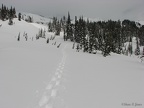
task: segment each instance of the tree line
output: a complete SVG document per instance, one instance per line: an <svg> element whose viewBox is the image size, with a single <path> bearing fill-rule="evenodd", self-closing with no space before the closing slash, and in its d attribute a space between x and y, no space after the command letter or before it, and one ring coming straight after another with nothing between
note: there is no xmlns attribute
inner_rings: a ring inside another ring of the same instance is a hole
<svg viewBox="0 0 144 108"><path fill-rule="evenodd" d="M9 20L8 24L11 25L13 25L13 23L12 19L18 17L16 16L16 12L15 7L12 7L12 5L10 9L4 5L2 3L2 7L0 9L0 20L5 21L5 20Z"/></svg>
<svg viewBox="0 0 144 108"><path fill-rule="evenodd" d="M10 6L12 7L10 8L9 8L2 4L2 6L0 8L0 20L4 21L9 20L9 24L8 22L9 25L13 25L13 18L17 18L16 11L15 7ZM31 16L27 16L27 18L23 18L25 17L20 13L18 13L18 20L21 21L21 19L26 21L27 22L32 23L33 22L33 18Z"/></svg>
<svg viewBox="0 0 144 108"><path fill-rule="evenodd" d="M69 12L67 19L65 16L59 20L58 19L54 17L52 22L51 22L48 24L50 33L51 32L56 32L54 33L59 34L61 30L62 31L64 32L64 41L70 40L70 41L74 42L74 47L76 42L77 44L76 48L79 50L83 50L81 51L91 53L95 53L99 50L100 51L102 51L103 56L108 56L112 52L119 54L123 54L128 55L128 54L132 55L134 53L135 55L139 55L140 53L140 46L144 46L144 25L141 25L140 23L126 19L122 21L118 20L119 21L114 21L110 20L106 21L96 21L98 22L93 21L93 22L88 20L90 19L84 20L84 18L83 17L79 17L75 16L75 20L72 22L71 18ZM135 36L136 44L136 48L134 52L133 51L132 44L132 40ZM125 45L126 42L128 42L128 46Z"/></svg>
<svg viewBox="0 0 144 108"><path fill-rule="evenodd" d="M108 56L112 52L119 54L123 54L128 55L128 54L132 55L134 53L137 55L141 54L140 53L140 46L144 46L144 26L137 22L126 19L122 21L118 20L119 21L114 21L110 20L106 21L100 21L94 22L96 21L90 21L89 19L85 20L82 16L78 18L76 15L73 23L69 13L68 11L68 16L66 17L64 16L60 19L56 18L58 17L53 17L51 22L48 23L48 31L51 32L55 32L55 35L60 35L61 30L64 34L64 41L68 41L69 40L73 42L74 42L73 49L77 44L76 49L78 50L82 50L83 52L94 53L96 54L97 50L102 51L103 56ZM9 25L12 25L13 23L12 19L17 17L15 7L13 7L9 8L2 4L2 6L0 9L0 20L9 20ZM134 52L133 51L132 44L132 40L134 36L136 39L136 48ZM20 12L18 15L18 19L20 22L22 18L24 21L24 19ZM29 17L25 20L28 22L32 22L33 18ZM126 42L129 42L128 46L125 45Z"/></svg>
<svg viewBox="0 0 144 108"><path fill-rule="evenodd" d="M2 4L2 7L0 9L0 19L4 21L10 19L16 18L16 12L15 7L10 6L12 7L10 8L9 8Z"/></svg>

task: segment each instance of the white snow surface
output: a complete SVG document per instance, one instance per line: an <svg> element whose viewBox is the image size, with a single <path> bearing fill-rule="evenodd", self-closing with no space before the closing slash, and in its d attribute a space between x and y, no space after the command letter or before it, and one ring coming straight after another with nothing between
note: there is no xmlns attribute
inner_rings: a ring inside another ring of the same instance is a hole
<svg viewBox="0 0 144 108"><path fill-rule="evenodd" d="M44 23L45 24L51 21L51 19L49 18L47 18L43 16L35 14L24 12L20 12L24 17L25 20L28 16L32 17L34 22L37 23Z"/></svg>
<svg viewBox="0 0 144 108"><path fill-rule="evenodd" d="M97 54L89 54L81 52L76 52L72 47L73 43L69 42L70 41L64 42L63 40L63 36L56 36L55 40L50 40L49 44L46 44L46 40L48 38L55 36L51 33L46 32L46 36L47 38L43 39L36 40L35 37L38 32L39 28L47 28L42 25L40 25L33 23L31 24L24 21L19 21L16 19L14 19L15 24L12 26L8 26L8 21L2 22L0 19L0 24L3 24L0 28L0 108L144 108L144 62L140 62L140 59L134 56L129 57L129 56L118 55L111 52L111 56L105 57L101 56L101 52L97 52ZM24 31L28 36L28 41L25 41L25 37L23 35ZM17 41L17 37L20 32L20 41ZM58 49L57 46L61 43L60 47ZM52 44L56 42L56 45L52 45Z"/></svg>
<svg viewBox="0 0 144 108"><path fill-rule="evenodd" d="M142 25L144 25L144 21L137 21Z"/></svg>

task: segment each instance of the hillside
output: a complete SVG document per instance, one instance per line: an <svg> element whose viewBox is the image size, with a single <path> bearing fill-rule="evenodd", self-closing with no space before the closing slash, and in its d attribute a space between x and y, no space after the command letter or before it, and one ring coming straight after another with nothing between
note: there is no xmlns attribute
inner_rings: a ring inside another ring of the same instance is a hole
<svg viewBox="0 0 144 108"><path fill-rule="evenodd" d="M33 18L33 22L36 23L41 23L46 24L52 20L49 18L47 18L43 16L35 14L23 12L20 13L24 16L24 20L25 19L29 16Z"/></svg>
<svg viewBox="0 0 144 108"><path fill-rule="evenodd" d="M8 25L8 21L0 21L1 26L0 29L0 90L0 108L133 108L137 107L139 108L143 108L144 104L144 88L143 84L144 80L144 62L141 63L139 58L135 56L127 56L111 53L111 56L103 57L99 50L96 55L94 54L83 53L82 51L76 53L76 49L72 49L73 43L69 41L63 41L63 35L57 36L55 37L53 33L47 32L47 26L39 24L33 23L28 23L24 21L18 21L18 19L14 19L14 25L10 26ZM40 27L46 30L46 38L41 38L36 41L36 35L39 31ZM49 39L54 36L55 39L49 41L48 45L46 42L48 37ZM28 38L27 42L23 34L27 33ZM17 41L19 33L20 33L20 41ZM58 48L59 44L61 46Z"/></svg>

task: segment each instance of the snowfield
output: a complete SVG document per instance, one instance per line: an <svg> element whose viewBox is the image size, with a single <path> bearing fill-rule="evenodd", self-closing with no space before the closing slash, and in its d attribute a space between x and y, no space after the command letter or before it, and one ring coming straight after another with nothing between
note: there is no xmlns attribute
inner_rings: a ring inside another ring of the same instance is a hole
<svg viewBox="0 0 144 108"><path fill-rule="evenodd" d="M70 41L64 42L63 40L63 36L57 36L47 44L45 40L55 34L46 32L46 39L42 38L38 40L34 39L40 28L47 30L46 26L33 23L28 23L24 21L19 21L16 19L14 19L15 24L12 26L8 26L8 21L2 22L0 19L0 26L2 23L2 27L0 27L0 108L144 108L144 62L141 62L139 58L135 56L131 56L118 55L111 52L111 56L105 57L101 56L101 52L97 52L97 54L89 54L81 52L76 52L76 50L72 49L73 43L69 42ZM27 32L28 40L26 41L23 34ZM18 35L20 32L20 41L17 41ZM59 49L56 47L60 45Z"/></svg>

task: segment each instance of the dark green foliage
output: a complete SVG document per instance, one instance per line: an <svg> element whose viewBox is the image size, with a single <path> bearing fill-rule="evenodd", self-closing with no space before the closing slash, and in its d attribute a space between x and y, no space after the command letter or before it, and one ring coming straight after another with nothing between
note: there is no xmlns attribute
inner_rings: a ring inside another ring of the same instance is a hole
<svg viewBox="0 0 144 108"><path fill-rule="evenodd" d="M132 44L133 43L129 42L128 51L131 56L133 52L132 49Z"/></svg>
<svg viewBox="0 0 144 108"><path fill-rule="evenodd" d="M45 33L46 31L42 29L39 29L38 35L37 33L36 35L36 39L42 38L46 38L45 35L46 37Z"/></svg>
<svg viewBox="0 0 144 108"><path fill-rule="evenodd" d="M64 34L63 38L64 36L64 41L66 41L66 34L64 29Z"/></svg>
<svg viewBox="0 0 144 108"><path fill-rule="evenodd" d="M131 54L129 55L133 54L132 45L132 38L136 36L139 41L139 46L137 46L135 53L137 56L139 53L139 47L142 45L144 45L144 26L141 26L140 24L133 21L127 20L127 19L122 21L118 20L119 21L114 21L110 20L106 21L90 22L88 18L86 22L83 18L84 17L77 18L77 16L75 16L75 23L73 24L72 25L71 20L69 12L68 11L68 15L67 19L64 17L59 20L55 18L54 16L52 24L50 21L49 26L49 31L54 32L59 34L60 28L64 33L64 37L63 35L64 41L70 40L77 44L76 49L76 51L82 50L83 52L87 52L96 54L97 50L101 51L103 55L104 56L108 56L112 52L119 54L124 54L126 55ZM126 49L126 45L124 49L124 44L127 42L129 42L129 44L127 48ZM58 24L60 27L55 26ZM74 44L73 47L71 48L74 48Z"/></svg>
<svg viewBox="0 0 144 108"><path fill-rule="evenodd" d="M142 26L139 24L138 23L139 27L136 25L136 22L128 20L120 21L114 21L110 20L106 22L104 21L92 22L88 21L90 20L84 21L82 17L78 20L76 16L75 19L74 41L78 43L79 43L79 49L83 48L83 52L95 53L97 50L102 51L103 56L108 56L112 52L119 54L123 53L124 54L128 55L128 52L130 55L133 54L132 47L132 39L135 35L140 41L140 43L138 44L143 45L144 43L144 26ZM128 49L121 49L124 48L124 44L125 42L129 42L129 44ZM137 52L135 53L139 54L139 46L137 46Z"/></svg>
<svg viewBox="0 0 144 108"><path fill-rule="evenodd" d="M56 24L55 31L55 35L60 35L61 30L61 26L59 21L57 21Z"/></svg>
<svg viewBox="0 0 144 108"><path fill-rule="evenodd" d="M143 52L142 53L144 57L144 46L143 48Z"/></svg>
<svg viewBox="0 0 144 108"><path fill-rule="evenodd" d="M14 7L13 9L12 5L10 9L9 9L4 5L2 3L2 7L0 9L0 19L4 21L9 19L12 20L14 18L16 18L16 11ZM10 20L10 22L11 22L11 21Z"/></svg>
<svg viewBox="0 0 144 108"><path fill-rule="evenodd" d="M52 23L50 21L48 24L48 32L53 32L52 25Z"/></svg>
<svg viewBox="0 0 144 108"><path fill-rule="evenodd" d="M69 39L72 41L73 41L73 25L71 23L70 15L68 11L68 17L66 27L66 42L68 38Z"/></svg>
<svg viewBox="0 0 144 108"><path fill-rule="evenodd" d="M51 22L48 23L48 32L54 32L56 36L57 35L60 35L60 32L65 30L65 24L66 26L65 17L63 19L59 20L58 19L57 17L53 17Z"/></svg>
<svg viewBox="0 0 144 108"><path fill-rule="evenodd" d="M140 55L140 50L138 37L136 37L136 44L135 55Z"/></svg>
<svg viewBox="0 0 144 108"><path fill-rule="evenodd" d="M140 46L144 46L144 25L142 25L139 29L138 38L139 36L140 42Z"/></svg>
<svg viewBox="0 0 144 108"><path fill-rule="evenodd" d="M92 53L96 54L97 50L101 51L103 55L104 56L108 56L112 52L119 54L124 54L128 55L128 54L132 55L133 54L132 45L132 41L133 37L136 37L136 41L137 45L135 51L135 55L139 55L140 53L140 46L144 46L144 26L140 25L140 24L130 20L126 19L122 21L111 21L113 20L103 21L93 22L88 20L88 18L86 22L82 17L79 18L75 17L75 24L71 23L71 18L69 13L68 11L68 16L66 19L65 15L63 18L59 19L57 17L53 17L51 22L48 23L48 31L53 33L54 31L55 35L60 35L61 30L62 31L64 32L64 41L70 40L77 44L77 47L74 43L72 48L76 47L76 51L82 50L84 52ZM9 20L9 25L13 25L13 18L16 18L16 12L15 8L11 7L9 10L5 5L2 4L2 6L0 9L0 20ZM43 38L45 38L45 30L40 29L37 35L36 34L36 39ZM25 20L28 22L33 22L33 18L29 16ZM55 36L48 39L47 38L47 43L49 43L49 40L54 40ZM19 12L18 16L18 20L21 21L21 15ZM125 43L129 41L129 45L124 47L124 43ZM20 36L18 36L18 41L20 41ZM60 45L56 46L59 47Z"/></svg>
<svg viewBox="0 0 144 108"><path fill-rule="evenodd" d="M18 16L18 20L21 21L21 13L19 13Z"/></svg>

